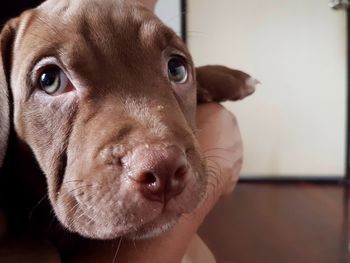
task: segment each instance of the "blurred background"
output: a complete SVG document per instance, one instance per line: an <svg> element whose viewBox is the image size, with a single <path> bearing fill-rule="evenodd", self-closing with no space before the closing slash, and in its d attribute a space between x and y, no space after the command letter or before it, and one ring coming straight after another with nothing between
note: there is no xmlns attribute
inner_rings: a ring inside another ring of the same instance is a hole
<svg viewBox="0 0 350 263"><path fill-rule="evenodd" d="M346 12L330 8L330 1L324 0L297 1L293 0L251 0L247 1L229 0L212 1L208 0L188 0L186 9L187 27L187 43L193 56L196 65L221 64L245 71L260 80L262 84L253 96L241 102L229 102L224 104L238 117L245 146L245 160L243 170L243 177L269 177L284 178L288 177L343 178L346 171L346 143L347 129L346 125L347 81L347 43ZM160 0L158 12L162 18L178 32L180 31L178 24L180 1ZM164 16L168 9L174 14Z"/></svg>

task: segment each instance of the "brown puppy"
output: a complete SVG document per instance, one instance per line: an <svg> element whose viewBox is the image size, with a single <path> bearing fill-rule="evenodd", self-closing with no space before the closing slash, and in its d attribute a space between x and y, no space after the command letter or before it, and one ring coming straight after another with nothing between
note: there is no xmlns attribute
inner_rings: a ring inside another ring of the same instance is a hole
<svg viewBox="0 0 350 263"><path fill-rule="evenodd" d="M26 12L6 25L1 34L0 93L0 148L5 149L8 136L10 116L12 125L12 141L5 165L9 168L16 184L15 194L20 203L25 202L30 193L35 201L47 189L50 202L57 217L66 229L86 237L98 239L112 239L122 235L143 238L160 234L173 226L182 214L193 211L202 200L206 184L205 164L198 147L194 120L197 101L241 99L254 91L252 79L244 73L221 67L198 68L198 83L192 59L184 43L152 13L135 2L119 0L49 0L37 8ZM14 159L23 162L19 168L12 164ZM36 161L41 169L35 169ZM218 84L221 91L214 90ZM5 154L1 150L0 159Z"/></svg>

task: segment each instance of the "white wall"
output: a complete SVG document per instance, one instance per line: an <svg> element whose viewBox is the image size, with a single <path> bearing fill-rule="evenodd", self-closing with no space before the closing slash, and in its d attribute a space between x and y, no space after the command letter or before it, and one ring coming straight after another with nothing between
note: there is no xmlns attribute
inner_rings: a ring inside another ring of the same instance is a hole
<svg viewBox="0 0 350 263"><path fill-rule="evenodd" d="M325 175L343 175L345 166L345 129L346 107L346 19L344 11L335 11L329 8L327 0L306 0L302 1L288 0L219 0L215 1L205 0L188 0L189 46L197 65L210 64L222 64L251 73L263 83L254 95L244 101L224 104L236 114L239 120L245 145L245 163L242 174L249 175Z"/></svg>
<svg viewBox="0 0 350 263"><path fill-rule="evenodd" d="M166 25L170 27L180 36L181 36L181 8L180 1L178 0L158 0L155 12L158 16Z"/></svg>

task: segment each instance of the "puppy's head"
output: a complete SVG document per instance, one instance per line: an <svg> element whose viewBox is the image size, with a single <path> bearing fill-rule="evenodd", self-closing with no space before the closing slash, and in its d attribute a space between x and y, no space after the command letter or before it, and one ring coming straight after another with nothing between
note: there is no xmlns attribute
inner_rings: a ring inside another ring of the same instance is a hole
<svg viewBox="0 0 350 263"><path fill-rule="evenodd" d="M159 21L151 12L134 2L126 0L65 0L59 1L49 0L37 8L24 13L5 27L1 36L2 65L0 93L0 103L7 102L7 89L13 98L14 127L17 135L32 151L46 177L50 201L58 218L65 227L72 231L91 238L108 239L123 235L146 237L161 233L172 226L181 214L192 211L201 201L206 184L205 170L195 135L195 111L197 99L195 70L188 50L176 34ZM4 116L0 115L0 135L5 139L7 129L8 104L0 104L6 111ZM241 98L252 91L244 84L248 75L242 79L244 92L226 98ZM210 100L211 89L202 84L200 90L205 92L201 100ZM230 72L223 76L223 86L232 84L233 78Z"/></svg>
<svg viewBox="0 0 350 263"><path fill-rule="evenodd" d="M182 213L190 212L198 205L205 186L204 170L194 133L194 121L196 101L195 71L188 51L176 34L162 24L153 14L136 3L129 1L76 1L48 1L36 9L24 13L16 22L6 26L7 37L2 36L3 54L12 54L6 64L8 74L2 79L10 88L14 101L14 126L18 137L30 147L46 177L50 200L59 220L70 230L92 238L112 238L122 235L137 235L146 236L158 233L170 227ZM5 94L2 87L1 100Z"/></svg>

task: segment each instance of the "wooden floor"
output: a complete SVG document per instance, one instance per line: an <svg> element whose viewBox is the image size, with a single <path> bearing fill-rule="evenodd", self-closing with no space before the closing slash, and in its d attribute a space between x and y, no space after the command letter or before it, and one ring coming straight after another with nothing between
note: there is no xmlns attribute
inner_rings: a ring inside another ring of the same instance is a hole
<svg viewBox="0 0 350 263"><path fill-rule="evenodd" d="M208 217L200 230L200 234L216 256L219 263L226 262L243 263L350 263L349 244L349 215L348 194L343 186L337 185L298 184L239 183L233 195L219 203Z"/></svg>

